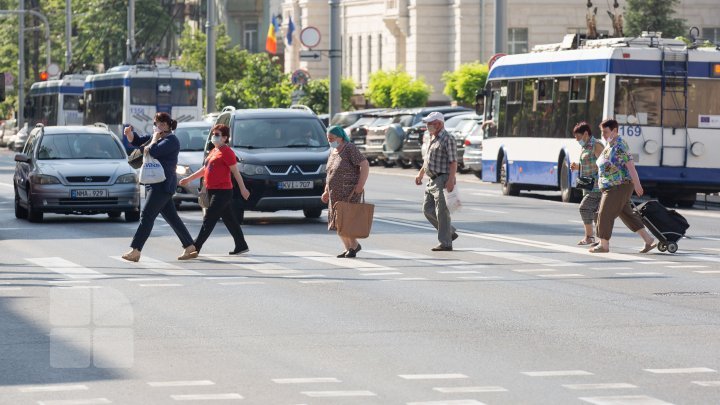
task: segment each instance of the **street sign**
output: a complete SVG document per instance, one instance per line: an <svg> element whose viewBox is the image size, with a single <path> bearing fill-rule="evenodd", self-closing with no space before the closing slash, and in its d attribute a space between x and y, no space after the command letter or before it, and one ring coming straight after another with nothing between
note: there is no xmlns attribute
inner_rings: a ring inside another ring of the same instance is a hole
<svg viewBox="0 0 720 405"><path fill-rule="evenodd" d="M313 48L319 44L321 40L321 36L320 32L317 28L312 26L308 26L301 31L300 36L300 40L303 45L309 48Z"/></svg>
<svg viewBox="0 0 720 405"><path fill-rule="evenodd" d="M306 85L310 77L309 73L306 70L302 69L296 69L291 76L291 81L293 85L297 85L302 86Z"/></svg>
<svg viewBox="0 0 720 405"><path fill-rule="evenodd" d="M299 59L302 61L314 61L316 62L321 60L321 55L320 51L305 50L301 50L299 54Z"/></svg>
<svg viewBox="0 0 720 405"><path fill-rule="evenodd" d="M60 72L60 67L55 63L50 63L47 67L46 71L48 72L48 75L54 77L59 75L61 71Z"/></svg>

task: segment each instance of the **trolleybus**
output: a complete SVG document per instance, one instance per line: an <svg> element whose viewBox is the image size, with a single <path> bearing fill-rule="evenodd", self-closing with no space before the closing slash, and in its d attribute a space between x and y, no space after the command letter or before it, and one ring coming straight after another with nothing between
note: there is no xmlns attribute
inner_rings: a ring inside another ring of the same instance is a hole
<svg viewBox="0 0 720 405"><path fill-rule="evenodd" d="M25 108L25 116L31 128L40 123L46 126L81 125L83 121L82 113L78 109L79 101L82 97L85 75L72 74L64 76L60 79L37 82L33 83L30 89Z"/></svg>

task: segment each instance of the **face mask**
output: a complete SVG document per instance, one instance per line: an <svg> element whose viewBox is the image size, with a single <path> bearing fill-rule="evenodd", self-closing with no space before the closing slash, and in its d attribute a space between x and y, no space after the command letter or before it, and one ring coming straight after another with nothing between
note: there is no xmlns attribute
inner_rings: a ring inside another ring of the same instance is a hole
<svg viewBox="0 0 720 405"><path fill-rule="evenodd" d="M583 147L588 143L585 140L581 139L577 141L579 142L577 143L579 143L581 147Z"/></svg>
<svg viewBox="0 0 720 405"><path fill-rule="evenodd" d="M153 125L153 132L160 132L157 126L155 125Z"/></svg>
<svg viewBox="0 0 720 405"><path fill-rule="evenodd" d="M334 141L329 143L332 148L337 148L339 146L339 142L338 141Z"/></svg>
<svg viewBox="0 0 720 405"><path fill-rule="evenodd" d="M212 136L211 141L214 145L218 146L222 145L222 138L219 136Z"/></svg>

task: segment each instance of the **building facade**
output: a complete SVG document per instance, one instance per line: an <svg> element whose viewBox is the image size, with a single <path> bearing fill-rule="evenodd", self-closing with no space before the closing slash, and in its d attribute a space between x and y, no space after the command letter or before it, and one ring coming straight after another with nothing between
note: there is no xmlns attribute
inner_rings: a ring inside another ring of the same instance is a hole
<svg viewBox="0 0 720 405"><path fill-rule="evenodd" d="M367 87L370 74L375 71L402 68L415 77L422 77L434 88L429 101L437 103L450 101L443 93L442 72L455 70L460 64L475 61L486 62L495 52L495 0L342 0L340 4L342 45L343 75L352 78L358 86L357 93L362 94ZM506 41L500 51L506 53L522 53L539 44L560 42L566 33L586 33L587 0L506 0ZM329 47L329 6L327 0L282 0L283 32L287 30L288 21L291 16L296 28L293 44L284 48L286 73L305 68L313 78L327 77L329 69L327 54ZM681 0L675 17L684 18L687 25L698 27L703 37L720 42L720 8L715 0ZM299 51L305 49L298 39L302 29L310 26L318 28L322 35L321 42L314 50L320 50L323 56L320 61L300 61ZM608 13L622 13L626 2L621 0L619 9L608 9L608 2L595 0L592 8L597 7L595 18L598 33L613 34L613 25Z"/></svg>

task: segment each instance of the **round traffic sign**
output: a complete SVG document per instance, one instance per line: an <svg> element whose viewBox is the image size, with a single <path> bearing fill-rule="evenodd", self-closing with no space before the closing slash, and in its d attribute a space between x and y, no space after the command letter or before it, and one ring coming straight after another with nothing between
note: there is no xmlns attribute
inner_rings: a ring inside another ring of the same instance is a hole
<svg viewBox="0 0 720 405"><path fill-rule="evenodd" d="M310 75L309 74L306 70L302 69L296 69L291 76L291 81L293 85L305 86L309 80L310 79Z"/></svg>
<svg viewBox="0 0 720 405"><path fill-rule="evenodd" d="M308 26L301 31L300 36L300 40L303 45L309 48L312 48L316 46L320 43L321 37L320 31L316 27Z"/></svg>
<svg viewBox="0 0 720 405"><path fill-rule="evenodd" d="M51 63L47 66L47 70L46 71L48 72L49 76L57 76L60 72L60 67L55 63Z"/></svg>

